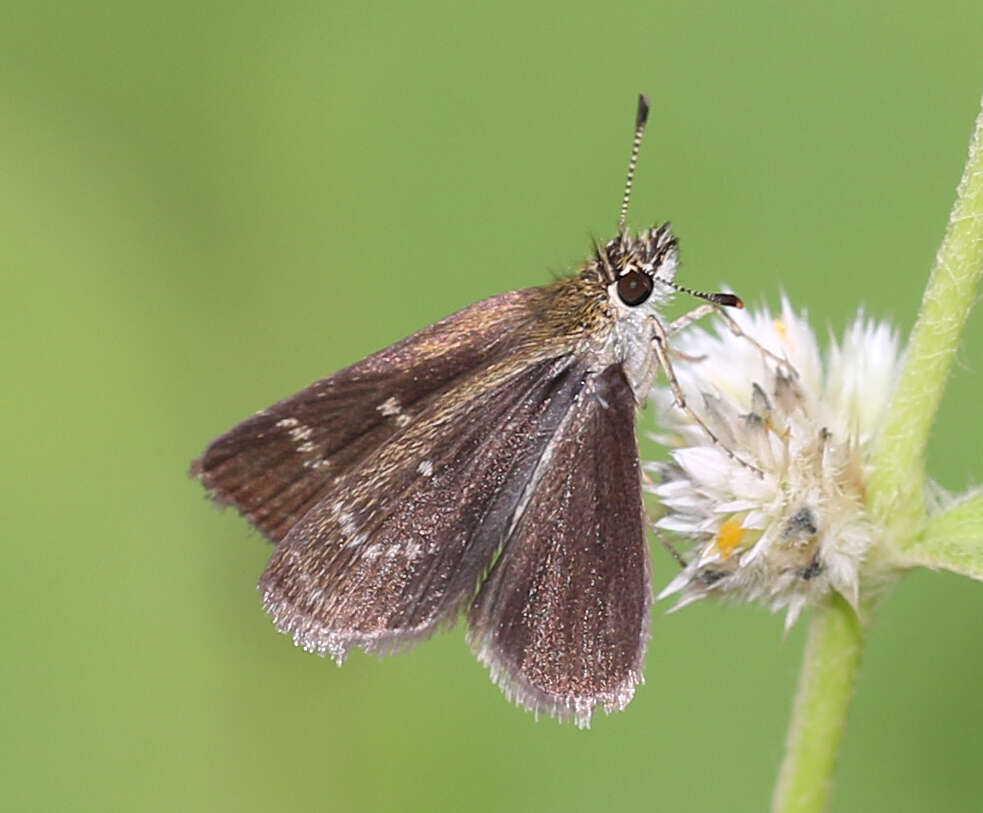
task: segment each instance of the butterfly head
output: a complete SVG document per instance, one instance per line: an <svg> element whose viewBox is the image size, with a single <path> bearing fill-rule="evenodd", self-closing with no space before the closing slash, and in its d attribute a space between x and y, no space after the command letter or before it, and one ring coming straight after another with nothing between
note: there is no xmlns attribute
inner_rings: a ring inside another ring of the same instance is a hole
<svg viewBox="0 0 983 813"><path fill-rule="evenodd" d="M647 304L661 305L665 303L676 290L674 280L678 264L678 242L672 233L669 223L651 228L634 237L624 230L602 247L595 248L594 264L608 288L612 301L621 306L631 309Z"/></svg>
<svg viewBox="0 0 983 813"><path fill-rule="evenodd" d="M647 304L649 310L656 310L670 299L675 291L683 292L719 305L742 308L741 300L730 293L710 294L692 290L674 282L678 264L678 245L668 223L653 227L633 238L627 229L627 216L639 152L649 111L649 99L643 94L639 96L634 135L619 219L617 236L602 247L596 246L594 261L588 264L586 275L594 279L600 279L607 288L610 301L622 317L627 317L631 321L636 319L635 313Z"/></svg>

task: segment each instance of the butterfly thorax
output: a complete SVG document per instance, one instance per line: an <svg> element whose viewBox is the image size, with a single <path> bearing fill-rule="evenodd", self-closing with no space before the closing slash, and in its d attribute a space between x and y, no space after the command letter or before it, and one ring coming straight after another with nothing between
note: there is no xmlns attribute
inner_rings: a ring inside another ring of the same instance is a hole
<svg viewBox="0 0 983 813"><path fill-rule="evenodd" d="M562 280L544 289L550 299L536 333L554 338L564 336L570 341L574 352L594 370L600 371L614 364L621 364L637 399L642 401L659 367L652 347L655 334L653 320L661 321L661 310L675 292L673 283L678 263L678 245L667 223L643 232L636 239L623 232L602 247L597 247L594 256L585 264L576 277Z"/></svg>

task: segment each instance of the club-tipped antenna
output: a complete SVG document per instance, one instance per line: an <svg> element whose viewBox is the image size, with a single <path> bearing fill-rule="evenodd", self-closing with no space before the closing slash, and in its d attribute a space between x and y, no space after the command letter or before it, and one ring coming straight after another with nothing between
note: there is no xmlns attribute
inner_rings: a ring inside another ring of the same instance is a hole
<svg viewBox="0 0 983 813"><path fill-rule="evenodd" d="M656 280L665 283L675 290L704 300L712 303L726 307L734 307L740 309L744 308L743 300L735 294L722 292L714 293L701 292L678 284L672 281L661 279L656 276Z"/></svg>
<svg viewBox="0 0 983 813"><path fill-rule="evenodd" d="M645 94L640 94L636 116L635 130L627 176L618 224L619 233L623 234L626 229L626 222L633 182L641 144L649 111L649 100Z"/></svg>

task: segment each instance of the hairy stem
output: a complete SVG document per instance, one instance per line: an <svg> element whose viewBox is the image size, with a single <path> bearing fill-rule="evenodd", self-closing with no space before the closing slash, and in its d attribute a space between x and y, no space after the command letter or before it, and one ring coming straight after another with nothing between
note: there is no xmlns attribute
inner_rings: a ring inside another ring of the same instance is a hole
<svg viewBox="0 0 983 813"><path fill-rule="evenodd" d="M773 800L773 813L810 813L824 810L829 796L840 745L845 730L847 710L853 695L863 651L864 629L854 609L837 593L826 605L817 609L812 620L786 745L786 756L781 768Z"/></svg>
<svg viewBox="0 0 983 813"><path fill-rule="evenodd" d="M908 345L900 379L871 459L872 471L868 484L868 505L874 523L886 537L880 544L904 548L917 538L926 520L923 465L924 451L965 322L972 307L983 266L983 114L981 110L972 139L968 159L944 237L924 295L919 316ZM863 653L866 626L870 623L873 607L868 597L859 617L844 599L838 595L817 611L812 621L782 765L773 800L774 813L814 813L827 808L838 755Z"/></svg>
<svg viewBox="0 0 983 813"><path fill-rule="evenodd" d="M976 122L968 158L943 240L923 298L920 312L909 341L903 371L872 457L873 470L869 482L870 506L876 520L888 520L908 530L902 541L911 541L925 514L923 487L923 460L925 447L964 326L975 300L979 278L983 269L983 114L982 110Z"/></svg>

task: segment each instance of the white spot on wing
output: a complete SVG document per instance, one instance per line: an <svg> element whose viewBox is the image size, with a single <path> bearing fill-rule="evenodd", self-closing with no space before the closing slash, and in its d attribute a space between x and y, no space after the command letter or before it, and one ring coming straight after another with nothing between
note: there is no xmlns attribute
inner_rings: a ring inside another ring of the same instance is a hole
<svg viewBox="0 0 983 813"><path fill-rule="evenodd" d="M338 515L338 522L343 535L347 539L351 539L357 534L357 527L352 514L346 511L341 511Z"/></svg>
<svg viewBox="0 0 983 813"><path fill-rule="evenodd" d="M293 441L300 441L308 439L313 433L312 428L306 425L301 424L289 429L289 434Z"/></svg>
<svg viewBox="0 0 983 813"><path fill-rule="evenodd" d="M387 416L399 415L402 411L400 404L394 396L390 396L388 399L378 406L378 410L382 415Z"/></svg>
<svg viewBox="0 0 983 813"><path fill-rule="evenodd" d="M432 461L428 460L424 460L419 463L417 469L418 473L426 477L432 476L433 472L433 465Z"/></svg>
<svg viewBox="0 0 983 813"><path fill-rule="evenodd" d="M391 396L376 408L384 416L393 417L396 423L400 427L404 427L411 422L411 417L403 412L402 408L395 396Z"/></svg>
<svg viewBox="0 0 983 813"><path fill-rule="evenodd" d="M277 421L276 427L287 430L292 441L297 444L296 451L301 454L307 454L316 450L315 444L310 442L309 438L313 435L314 431L310 426L303 424L297 419L292 417L288 417Z"/></svg>

